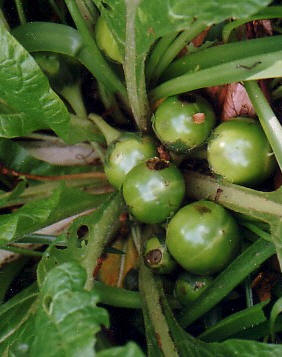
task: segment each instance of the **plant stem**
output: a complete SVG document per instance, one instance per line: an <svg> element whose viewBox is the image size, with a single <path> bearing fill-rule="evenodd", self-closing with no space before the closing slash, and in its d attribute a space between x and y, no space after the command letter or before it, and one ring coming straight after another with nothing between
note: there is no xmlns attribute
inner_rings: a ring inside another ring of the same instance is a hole
<svg viewBox="0 0 282 357"><path fill-rule="evenodd" d="M146 90L144 67L145 57L137 61L137 57L135 37L135 22L136 12L141 0L125 0L126 8L126 32L125 51L124 70L129 100L136 124L140 131L146 132L148 129L148 124L147 122L149 110L149 105L147 97Z"/></svg>
<svg viewBox="0 0 282 357"><path fill-rule="evenodd" d="M21 25L26 24L26 19L25 14L23 9L22 0L15 0L16 7L18 14Z"/></svg>
<svg viewBox="0 0 282 357"><path fill-rule="evenodd" d="M191 26L188 30L183 31L173 42L168 48L160 60L154 72L152 80L156 83L160 77L165 70L168 66L182 49L185 45L193 39L206 28L206 25L196 20Z"/></svg>
<svg viewBox="0 0 282 357"><path fill-rule="evenodd" d="M179 356L175 349L174 343L170 335L169 327L168 326L160 304L160 293L154 277L152 272L145 265L143 259L140 259L139 280L139 286L141 295L145 306L144 307L147 311L154 329L155 334L159 342L159 346L165 357L170 357Z"/></svg>
<svg viewBox="0 0 282 357"><path fill-rule="evenodd" d="M266 240L271 242L272 241L271 236L270 234L266 232L261 229L256 225L252 223L248 222L240 221L240 225L244 226L245 227L249 230L254 233L261 238L265 239Z"/></svg>
<svg viewBox="0 0 282 357"><path fill-rule="evenodd" d="M119 193L112 195L110 200L106 200L104 204L97 210L95 212L96 220L97 221L93 220L93 226L89 230L88 242L87 246L87 250L86 254L81 263L81 264L85 269L87 273L87 280L85 286L86 290L91 290L94 282L93 273L96 266L99 258L102 254L105 247L114 233L116 232L120 225L119 217L122 212L124 208L124 203Z"/></svg>
<svg viewBox="0 0 282 357"><path fill-rule="evenodd" d="M281 171L282 169L282 127L280 123L271 108L263 93L258 85L256 81L249 81L244 83L245 87L256 112L269 142L272 148Z"/></svg>
<svg viewBox="0 0 282 357"><path fill-rule="evenodd" d="M89 115L89 119L94 122L99 129L105 137L106 141L108 146L114 141L118 139L118 138L121 134L120 131L112 127L106 122L105 122L103 118L96 114L93 114L93 113Z"/></svg>
<svg viewBox="0 0 282 357"><path fill-rule="evenodd" d="M247 18L234 21L228 23L223 27L222 34L222 38L225 43L229 41L228 40L232 31L236 28L248 22L254 21L257 20L263 20L277 18L281 18L282 16L282 6L270 6L272 7L267 7L262 10L264 11L259 12L256 14Z"/></svg>
<svg viewBox="0 0 282 357"><path fill-rule="evenodd" d="M83 100L81 92L81 83L79 82L71 86L65 86L61 91L60 89L60 94L64 97L73 109L75 113L78 117L83 119L87 119L87 113Z"/></svg>
<svg viewBox="0 0 282 357"><path fill-rule="evenodd" d="M116 90L121 97L125 104L127 101L127 92L119 78L117 76L104 59L100 51L97 46L95 41L89 29L87 24L82 17L78 7L75 0L64 0L74 21L85 45L90 52L92 58L94 57L100 61L103 65L108 77L109 83L112 83L114 90Z"/></svg>
<svg viewBox="0 0 282 357"><path fill-rule="evenodd" d="M275 253L275 248L273 244L262 239L260 239L255 242L233 261L223 272L219 274L213 282L194 303L191 304L187 310L183 311L180 320L181 324L185 327L188 326L208 311L218 303L253 271L259 267L263 262Z"/></svg>
<svg viewBox="0 0 282 357"><path fill-rule="evenodd" d="M276 192L263 192L237 185L218 179L191 171L188 171L186 175L187 185L187 193L188 197L198 200L203 199L207 199L212 200L232 210L255 218L271 224L273 219L278 219L279 221L282 217L282 205L277 198Z"/></svg>
<svg viewBox="0 0 282 357"><path fill-rule="evenodd" d="M77 5L81 14L85 21L88 27L90 32L92 32L94 31L94 27L97 17L99 16L95 7L94 3L90 0L76 0Z"/></svg>
<svg viewBox="0 0 282 357"><path fill-rule="evenodd" d="M99 299L100 303L104 304L123 308L136 309L141 309L141 300L139 292L132 291L121 288L109 286L98 281L95 281L93 289L99 295Z"/></svg>
<svg viewBox="0 0 282 357"><path fill-rule="evenodd" d="M176 32L165 36L160 39L154 47L147 62L146 67L146 78L149 83L152 78L153 74L158 64L164 53L173 40L175 39L178 34L178 32Z"/></svg>
<svg viewBox="0 0 282 357"><path fill-rule="evenodd" d="M56 0L49 0L49 3L56 15L59 17L61 23L66 24L66 20L65 15L63 10L62 12L62 9L57 5Z"/></svg>

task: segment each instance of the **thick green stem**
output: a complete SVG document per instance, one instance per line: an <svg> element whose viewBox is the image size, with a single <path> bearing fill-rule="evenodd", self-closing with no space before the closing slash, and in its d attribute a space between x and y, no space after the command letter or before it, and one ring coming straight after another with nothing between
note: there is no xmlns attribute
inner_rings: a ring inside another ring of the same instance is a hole
<svg viewBox="0 0 282 357"><path fill-rule="evenodd" d="M198 200L203 199L207 199L212 200L232 210L255 218L271 224L274 219L280 220L282 217L282 204L276 192L263 192L233 184L228 182L205 175L190 171L188 171L186 175L187 185L187 193L188 197Z"/></svg>
<svg viewBox="0 0 282 357"><path fill-rule="evenodd" d="M148 83L151 80L157 65L162 57L164 53L172 42L176 37L178 35L178 31L174 33L170 34L163 37L157 42L152 51L146 65L146 76Z"/></svg>
<svg viewBox="0 0 282 357"><path fill-rule="evenodd" d="M124 204L120 194L116 194L110 198L110 200L105 202L95 213L96 217L96 221L94 220L92 227L89 227L89 233L88 238L87 251L81 263L81 264L85 269L87 273L87 280L85 286L86 290L91 290L93 286L94 280L93 273L96 266L100 257L101 256L106 245L109 241L114 233L116 232L120 225L119 218L120 215L124 209Z"/></svg>
<svg viewBox="0 0 282 357"><path fill-rule="evenodd" d="M94 122L99 129L101 131L105 138L108 146L114 141L118 139L118 138L121 134L120 131L112 127L107 123L105 122L103 118L96 114L93 114L93 113L89 115L89 119Z"/></svg>
<svg viewBox="0 0 282 357"><path fill-rule="evenodd" d="M81 14L77 5L76 0L64 0L76 25L85 45L89 50L93 58L94 57L99 57L100 61L104 63L105 67L107 67L107 74L110 78L110 82L115 86L124 102L127 103L127 95L126 91L121 82L117 76L112 69L111 69L103 58L89 29L87 24L84 20Z"/></svg>
<svg viewBox="0 0 282 357"><path fill-rule="evenodd" d="M64 11L57 5L57 0L49 0L49 3L55 13L59 18L61 23L66 24L66 20Z"/></svg>
<svg viewBox="0 0 282 357"><path fill-rule="evenodd" d="M90 0L76 0L76 2L81 14L85 21L87 25L90 32L94 32L94 27L97 17L99 16L95 7L94 3Z"/></svg>
<svg viewBox="0 0 282 357"><path fill-rule="evenodd" d="M170 333L165 316L163 314L162 308L160 304L160 293L154 277L152 272L145 265L142 258L140 262L139 279L139 286L144 305L144 309L145 308L150 318L152 324L154 328L155 336L156 334L161 349L165 357L170 357L179 356L175 349L174 343L170 335Z"/></svg>
<svg viewBox="0 0 282 357"><path fill-rule="evenodd" d="M245 87L263 128L266 135L275 155L277 161L281 170L282 170L282 127L279 121L275 115L264 95L256 81L250 81L244 83Z"/></svg>
<svg viewBox="0 0 282 357"><path fill-rule="evenodd" d="M137 61L137 57L135 37L135 22L136 12L141 0L125 0L126 8L126 36L125 51L124 70L129 100L136 124L140 131L146 132L148 128L147 118L148 120L149 106L146 91L144 65L145 57Z"/></svg>
<svg viewBox="0 0 282 357"><path fill-rule="evenodd" d="M218 303L253 271L259 267L263 262L275 253L275 248L273 244L262 239L257 240L239 256L221 273L217 277L213 282L194 303L191 304L188 309L183 312L180 319L181 324L185 327L188 326L207 312Z"/></svg>
<svg viewBox="0 0 282 357"><path fill-rule="evenodd" d="M15 0L16 8L18 13L19 19L21 24L26 24L26 19L23 7L22 0Z"/></svg>
<svg viewBox="0 0 282 357"><path fill-rule="evenodd" d="M206 25L198 21L196 21L189 29L182 32L173 42L168 48L160 60L154 72L152 79L156 83L162 74L177 55L181 51L185 45L193 39L205 29Z"/></svg>
<svg viewBox="0 0 282 357"><path fill-rule="evenodd" d="M120 288L109 286L98 281L95 281L93 291L99 294L99 299L100 303L117 307L133 309L141 309L141 300L139 292L132 291Z"/></svg>
<svg viewBox="0 0 282 357"><path fill-rule="evenodd" d="M71 86L65 86L61 91L60 89L60 94L65 98L72 108L77 116L83 119L87 119L87 112L84 104L82 95L81 90L81 84L78 82Z"/></svg>

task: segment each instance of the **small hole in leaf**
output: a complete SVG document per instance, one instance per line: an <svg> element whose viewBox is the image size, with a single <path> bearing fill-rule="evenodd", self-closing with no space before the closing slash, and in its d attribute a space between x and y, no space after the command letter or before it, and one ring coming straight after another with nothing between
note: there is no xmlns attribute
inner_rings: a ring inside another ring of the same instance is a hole
<svg viewBox="0 0 282 357"><path fill-rule="evenodd" d="M79 240L80 238L80 240L86 237L86 236L89 232L88 226L86 225L81 225L77 230L77 235Z"/></svg>
<svg viewBox="0 0 282 357"><path fill-rule="evenodd" d="M102 1L101 4L104 8L104 9L109 10L111 10L111 8L109 4L104 1Z"/></svg>

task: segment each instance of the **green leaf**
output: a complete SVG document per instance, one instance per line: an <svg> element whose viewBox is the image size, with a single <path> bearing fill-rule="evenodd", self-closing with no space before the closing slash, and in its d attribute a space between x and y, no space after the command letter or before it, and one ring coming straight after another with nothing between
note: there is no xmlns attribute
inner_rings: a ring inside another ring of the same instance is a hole
<svg viewBox="0 0 282 357"><path fill-rule="evenodd" d="M278 317L282 311L282 298L279 298L275 303L272 308L270 318L270 331L272 338L273 342L275 338L275 324Z"/></svg>
<svg viewBox="0 0 282 357"><path fill-rule="evenodd" d="M47 128L53 129L57 134L63 138L66 136L66 128L70 119L66 107L56 94L51 89L47 79L34 60L29 54L15 39L5 28L1 23L0 26L0 36L1 40L0 61L0 98L11 110L10 114L0 114L0 136L5 137L13 137L25 135L35 130Z"/></svg>
<svg viewBox="0 0 282 357"><path fill-rule="evenodd" d="M180 356L187 356L191 357L206 356L211 357L215 356L220 357L233 357L240 356L249 357L256 356L260 357L273 356L279 356L282 352L282 346L272 344L262 343L254 341L234 340L231 339L225 342L219 343L206 343L196 339L184 331L176 321L168 304L162 289L160 285L161 299L163 308L166 319L170 329L170 333L175 343L175 347L178 351Z"/></svg>
<svg viewBox="0 0 282 357"><path fill-rule="evenodd" d="M104 195L104 201L99 208L89 215L79 217L74 220L66 234L67 248L63 250L55 248L56 241L47 251L45 255L39 264L38 273L37 271L39 287L41 285L47 272L55 266L71 260L74 260L80 263L87 271L87 286L88 288L92 287L93 281L93 272L97 264L99 258L102 254L107 244L120 225L119 217L125 208L124 203L119 193L115 193L107 196ZM88 230L85 236L78 240L78 232L81 227L83 227Z"/></svg>
<svg viewBox="0 0 282 357"><path fill-rule="evenodd" d="M114 72L98 50L97 48L94 55L92 49L94 48L89 49L83 42L82 38L79 32L72 27L60 24L45 22L33 22L18 27L11 32L16 38L25 48L28 52L38 52L45 51L58 53L67 55L76 59L88 69L98 81L102 82L110 92L119 94L126 103L126 91L123 83Z"/></svg>
<svg viewBox="0 0 282 357"><path fill-rule="evenodd" d="M223 319L203 332L199 337L202 340L206 342L222 341L237 333L241 331L257 325L266 321L266 317L262 309L269 303L269 299L268 301L257 304L246 309L242 310L227 317Z"/></svg>
<svg viewBox="0 0 282 357"><path fill-rule="evenodd" d="M4 304L0 305L0 355L3 356L5 351L10 344L12 344L20 330L22 330L23 326L33 313L36 309L36 304L35 302L38 295L37 286L38 285L34 284L29 287L23 290L8 301Z"/></svg>
<svg viewBox="0 0 282 357"><path fill-rule="evenodd" d="M54 356L71 357L81 356L90 357L95 356L94 347L96 339L95 335L100 329L101 324L108 326L109 322L107 311L96 306L98 299L96 295L91 292L87 292L83 289L86 278L86 272L77 263L69 262L54 268L47 275L43 283L40 293L39 307L35 317L34 330L34 339L26 341L26 335L23 340L17 341L17 346L12 346L13 349L20 345L27 344L28 357L43 356L50 357Z"/></svg>
<svg viewBox="0 0 282 357"><path fill-rule="evenodd" d="M24 206L13 213L0 216L0 223L1 227L0 238L0 245L4 245L21 237L25 234L30 233L56 222L67 217L71 216L88 209L97 207L104 201L108 194L104 194L92 195L75 188L68 188L61 184L53 193L49 198L45 199L31 201Z"/></svg>

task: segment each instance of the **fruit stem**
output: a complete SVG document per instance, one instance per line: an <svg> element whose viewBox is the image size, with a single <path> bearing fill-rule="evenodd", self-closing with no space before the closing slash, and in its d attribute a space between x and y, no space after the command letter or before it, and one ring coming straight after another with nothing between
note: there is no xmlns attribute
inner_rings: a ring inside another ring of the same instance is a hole
<svg viewBox="0 0 282 357"><path fill-rule="evenodd" d="M114 141L117 140L121 133L120 131L114 128L104 121L99 115L93 113L89 115L89 119L95 123L104 136L108 146Z"/></svg>

